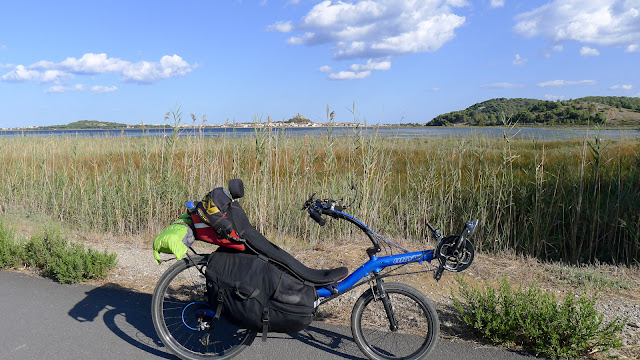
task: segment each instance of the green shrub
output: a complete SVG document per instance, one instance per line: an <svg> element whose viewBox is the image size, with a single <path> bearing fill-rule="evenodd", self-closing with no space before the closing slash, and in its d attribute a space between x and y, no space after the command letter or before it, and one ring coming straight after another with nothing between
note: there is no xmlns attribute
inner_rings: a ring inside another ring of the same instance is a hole
<svg viewBox="0 0 640 360"><path fill-rule="evenodd" d="M15 239L15 235L12 229L5 226L3 222L0 221L0 269L6 268L17 267L21 265L22 252L22 248L16 244Z"/></svg>
<svg viewBox="0 0 640 360"><path fill-rule="evenodd" d="M116 262L116 254L109 254L106 250L102 253L92 249L85 249L83 245L75 243L69 243L57 230L50 228L41 233L33 235L25 245L25 250L26 260L29 265L39 268L46 272L50 277L62 283L72 283L105 276L107 271L115 266Z"/></svg>
<svg viewBox="0 0 640 360"><path fill-rule="evenodd" d="M585 355L593 351L601 351L621 346L616 334L624 326L624 322L618 318L612 322L604 323L602 315L598 314L595 308L595 298L584 295L577 297L570 291L561 304L557 301L555 295L546 293L535 285L525 290L521 287L517 290L512 289L505 278L497 289L487 285L484 291L468 285L462 278L457 278L461 286L460 292L463 302L454 295L454 305L460 320L480 335L494 343L510 345L520 345L526 349L533 350L535 354L553 358L564 357L573 358Z"/></svg>
<svg viewBox="0 0 640 360"><path fill-rule="evenodd" d="M109 254L106 250L102 253L89 248L85 251L84 247L79 244L70 244L56 253L55 259L50 263L48 272L51 277L62 283L72 283L105 276L107 271L115 266L116 260L116 254Z"/></svg>
<svg viewBox="0 0 640 360"><path fill-rule="evenodd" d="M24 265L39 269L48 276L61 283L70 283L84 281L105 276L107 271L113 268L117 264L116 253L100 252L90 248L85 249L83 245L76 243L71 243L57 230L53 228L47 228L43 232L32 235L27 242L21 245L16 242L15 235L11 229L0 223L0 268L11 267L16 268Z"/></svg>
<svg viewBox="0 0 640 360"><path fill-rule="evenodd" d="M49 268L57 253L67 245L66 242L54 229L49 228L44 231L45 232L33 234L24 245L24 255L23 260L25 265L43 270L46 272Z"/></svg>

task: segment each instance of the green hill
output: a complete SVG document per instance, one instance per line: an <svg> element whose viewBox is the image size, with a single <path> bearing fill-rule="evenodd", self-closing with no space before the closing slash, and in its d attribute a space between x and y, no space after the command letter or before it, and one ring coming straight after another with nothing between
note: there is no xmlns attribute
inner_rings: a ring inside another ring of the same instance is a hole
<svg viewBox="0 0 640 360"><path fill-rule="evenodd" d="M586 97L568 100L549 101L523 98L501 98L493 99L472 105L466 109L439 115L425 125L430 126L444 126L459 125L482 126L503 125L503 119L508 120L512 123L535 125L577 125L596 124L616 126L640 126L640 97L590 96Z"/></svg>
<svg viewBox="0 0 640 360"><path fill-rule="evenodd" d="M125 128L129 125L120 123L99 121L95 120L81 120L79 121L73 122L66 125L57 125L42 127L40 128L47 129L104 129Z"/></svg>

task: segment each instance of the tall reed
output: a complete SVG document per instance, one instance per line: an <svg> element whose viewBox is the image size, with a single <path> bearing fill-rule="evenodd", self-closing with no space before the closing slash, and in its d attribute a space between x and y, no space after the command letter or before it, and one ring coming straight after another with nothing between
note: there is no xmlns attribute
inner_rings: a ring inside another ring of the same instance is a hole
<svg viewBox="0 0 640 360"><path fill-rule="evenodd" d="M640 143L633 141L606 142L594 137L579 141L544 141L518 140L506 135L504 140L492 140L481 137L466 139L391 139L364 134L356 127L349 136L337 138L329 132L324 136L289 137L281 127L258 128L253 138L206 138L201 134L194 137L142 138L28 137L0 138L0 157L4 170L0 174L0 210L44 213L77 227L120 234L156 233L183 211L185 201L199 199L214 187L225 186L230 178L239 177L245 181L246 196L242 203L255 225L275 242L297 240L312 243L353 235L351 229L333 223L321 229L300 211L300 205L313 191L320 190L320 196L343 197L348 204L354 196L351 186L357 187L358 197L349 212L389 237L423 240L429 236L424 221L430 221L447 233L459 231L465 218L480 217L481 225L474 239L477 249L490 252L511 251L548 259L562 259L571 263L600 261L638 263L640 255Z"/></svg>

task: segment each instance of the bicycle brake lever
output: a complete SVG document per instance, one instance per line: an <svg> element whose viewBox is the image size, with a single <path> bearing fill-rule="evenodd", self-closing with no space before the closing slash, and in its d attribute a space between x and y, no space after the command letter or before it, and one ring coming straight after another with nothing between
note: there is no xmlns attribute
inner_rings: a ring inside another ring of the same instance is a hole
<svg viewBox="0 0 640 360"><path fill-rule="evenodd" d="M315 191L305 202L303 205L304 206L300 209L303 210L308 209L311 204L313 203L313 199L315 195L316 195L318 191Z"/></svg>

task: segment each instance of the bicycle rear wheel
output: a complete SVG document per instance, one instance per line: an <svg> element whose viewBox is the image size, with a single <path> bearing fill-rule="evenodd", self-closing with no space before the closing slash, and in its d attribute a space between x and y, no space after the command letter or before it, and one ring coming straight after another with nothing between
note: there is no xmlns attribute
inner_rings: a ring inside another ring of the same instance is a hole
<svg viewBox="0 0 640 360"><path fill-rule="evenodd" d="M209 307L206 294L206 279L199 269L204 270L208 257L198 255L178 261L167 270L159 280L154 291L151 308L154 327L160 339L171 352L184 360L223 359L228 359L236 355L254 340L256 333L245 329L241 329L229 323L222 317L216 320L214 310Z"/></svg>
<svg viewBox="0 0 640 360"><path fill-rule="evenodd" d="M394 316L397 322L397 330L391 330L389 320L381 299L375 297L371 290L366 291L355 303L351 319L351 327L354 339L361 351L369 358L375 360L388 360L395 359L412 360L425 359L430 351L435 347L439 336L439 322L436 311L426 296L411 286L400 283L384 283L384 290L389 299Z"/></svg>

